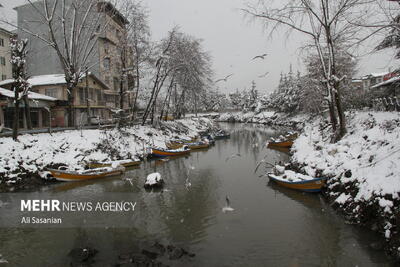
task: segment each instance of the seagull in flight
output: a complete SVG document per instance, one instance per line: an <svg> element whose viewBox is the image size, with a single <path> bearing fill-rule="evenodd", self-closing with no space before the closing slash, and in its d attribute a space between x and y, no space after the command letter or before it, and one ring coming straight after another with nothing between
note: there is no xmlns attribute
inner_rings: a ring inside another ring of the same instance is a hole
<svg viewBox="0 0 400 267"><path fill-rule="evenodd" d="M266 73L257 77L262 78L263 78L267 76L269 73L270 72L266 72Z"/></svg>
<svg viewBox="0 0 400 267"><path fill-rule="evenodd" d="M262 55L255 56L252 60L259 59L260 59L264 60L265 58L268 54L266 53Z"/></svg>
<svg viewBox="0 0 400 267"><path fill-rule="evenodd" d="M228 196L226 196L226 206L222 208L222 210L225 214L225 212L231 212L235 210L231 207L230 206L230 200Z"/></svg>
<svg viewBox="0 0 400 267"><path fill-rule="evenodd" d="M224 78L219 79L214 82L217 83L223 81L227 82L228 78L234 75L232 74L229 75Z"/></svg>
<svg viewBox="0 0 400 267"><path fill-rule="evenodd" d="M234 154L230 155L232 156L227 157L225 161L227 162L227 161L236 157L240 157L242 156L238 153Z"/></svg>

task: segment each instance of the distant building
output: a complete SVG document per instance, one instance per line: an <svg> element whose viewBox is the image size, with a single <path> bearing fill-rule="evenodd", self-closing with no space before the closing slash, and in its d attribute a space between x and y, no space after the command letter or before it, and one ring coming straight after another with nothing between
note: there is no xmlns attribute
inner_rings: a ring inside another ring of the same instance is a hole
<svg viewBox="0 0 400 267"><path fill-rule="evenodd" d="M74 100L73 107L75 114L77 124L82 121L85 125L87 121L87 99L89 99L90 113L90 117L95 117L101 120L107 120L112 118L112 114L111 110L116 108L117 100L118 95L99 79L94 74L90 74L88 79L87 88L86 87L86 76L82 80L73 91ZM32 87L31 91L39 94L53 98L56 100L55 105L51 107L52 115L51 123L52 127L63 127L67 126L68 117L67 86L64 74L54 74L50 75L44 75L34 76L28 79L28 82ZM0 82L0 87L11 89L14 83L14 79L11 79ZM86 94L88 90L89 95Z"/></svg>
<svg viewBox="0 0 400 267"><path fill-rule="evenodd" d="M130 90L133 91L133 75L130 75L127 69L131 69L133 65L133 60L131 54L133 51L126 46L127 32L126 26L129 22L110 2L104 1L98 1L97 7L90 15L96 23L99 34L94 38L97 38L96 47L90 55L88 62L89 71L109 87L105 98L111 101L120 90L122 84L124 91ZM32 76L63 73L64 71L55 50L51 48L40 39L29 34L22 30L18 30L19 38L28 38L27 75ZM41 19L34 6L29 3L15 8L18 14L18 26L34 33L46 36L48 33L47 25L40 23ZM124 68L121 59L121 48L126 49L127 57ZM127 108L130 100L128 96L133 97L132 94L124 94L124 108ZM42 0L34 3L39 9L42 8ZM55 27L61 29L61 23L56 20ZM66 0L67 5L71 3L71 0ZM101 32L100 29L106 29Z"/></svg>
<svg viewBox="0 0 400 267"><path fill-rule="evenodd" d="M373 86L384 81L384 77L390 73L388 72L384 72L380 73L373 73L366 75L365 75L361 78L362 82L362 89L364 90L368 90Z"/></svg>
<svg viewBox="0 0 400 267"><path fill-rule="evenodd" d="M361 79L352 79L351 82L352 87L358 90L362 90L363 88L363 80Z"/></svg>
<svg viewBox="0 0 400 267"><path fill-rule="evenodd" d="M6 29L0 28L0 81L12 78L12 66L10 62L11 56L10 39L14 34Z"/></svg>
<svg viewBox="0 0 400 267"><path fill-rule="evenodd" d="M371 87L372 92L378 97L395 97L399 99L400 99L400 76L395 76L395 74L391 75L388 75L389 79L386 80Z"/></svg>
<svg viewBox="0 0 400 267"><path fill-rule="evenodd" d="M48 127L50 123L50 114L49 110L55 106L57 99L52 97L32 92L30 92L28 96L29 101L32 126L33 128L37 128ZM4 126L8 128L13 128L14 112L15 111L14 104L14 98L15 96L13 91L0 87L0 125ZM25 113L21 111L19 118L19 128L26 128L26 122ZM23 109L24 105L22 101L19 106Z"/></svg>

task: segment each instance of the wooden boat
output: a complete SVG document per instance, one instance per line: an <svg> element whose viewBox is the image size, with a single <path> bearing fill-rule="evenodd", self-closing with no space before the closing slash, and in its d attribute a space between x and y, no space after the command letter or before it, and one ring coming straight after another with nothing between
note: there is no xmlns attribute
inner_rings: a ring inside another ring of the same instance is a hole
<svg viewBox="0 0 400 267"><path fill-rule="evenodd" d="M218 131L218 132L213 135L215 136L213 136L215 140L225 139L230 138L230 134L224 131Z"/></svg>
<svg viewBox="0 0 400 267"><path fill-rule="evenodd" d="M286 154L290 154L290 147L285 147L279 146L269 145L268 143L267 147L270 149L272 149Z"/></svg>
<svg viewBox="0 0 400 267"><path fill-rule="evenodd" d="M120 175L124 173L125 169L124 167L120 167L114 168L107 167L103 168L100 168L92 169L81 171L69 171L52 169L48 169L48 170L55 179L59 181L64 181L68 182L73 181L77 181L97 179L107 177Z"/></svg>
<svg viewBox="0 0 400 267"><path fill-rule="evenodd" d="M91 168L95 168L110 167L114 165L115 166L119 165L125 167L135 167L140 165L141 163L141 161L128 160L116 160L118 161L102 162L92 162L88 164L88 167Z"/></svg>
<svg viewBox="0 0 400 267"><path fill-rule="evenodd" d="M273 181L279 185L288 188L302 191L307 192L320 192L322 187L325 185L326 179L324 178L313 178L309 176L296 173L293 171L285 170L283 174L278 175L273 173L269 173L268 176L271 181Z"/></svg>
<svg viewBox="0 0 400 267"><path fill-rule="evenodd" d="M210 147L210 144L205 142L198 142L194 143L191 143L187 144L188 146L191 150L200 149L205 149Z"/></svg>
<svg viewBox="0 0 400 267"><path fill-rule="evenodd" d="M187 147L188 148L174 149L151 148L151 155L155 157L164 157L175 156L179 156L186 155L190 153L190 149Z"/></svg>
<svg viewBox="0 0 400 267"><path fill-rule="evenodd" d="M293 144L293 140L286 140L282 141L270 141L267 146L268 147L283 147L290 148Z"/></svg>
<svg viewBox="0 0 400 267"><path fill-rule="evenodd" d="M289 133L288 135L282 136L277 140L272 139L268 144L267 147L281 147L290 148L293 144L294 140L298 137L298 134L296 133Z"/></svg>
<svg viewBox="0 0 400 267"><path fill-rule="evenodd" d="M182 145L187 145L191 150L200 149L202 149L209 148L210 144L205 142L194 142L194 143L176 144L171 143L167 143L166 145L168 149L178 149L182 147L184 146Z"/></svg>

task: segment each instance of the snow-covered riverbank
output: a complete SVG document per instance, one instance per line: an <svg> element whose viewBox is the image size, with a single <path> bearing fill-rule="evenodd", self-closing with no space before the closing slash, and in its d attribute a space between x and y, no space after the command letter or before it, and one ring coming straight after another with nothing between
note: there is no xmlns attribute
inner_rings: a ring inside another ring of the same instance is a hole
<svg viewBox="0 0 400 267"><path fill-rule="evenodd" d="M212 121L205 118L198 119L194 118L170 122L164 122L157 127L143 126L137 126L132 128L99 130L67 131L50 134L21 135L18 142L13 141L12 138L0 138L0 180L2 183L13 184L17 183L27 177L41 175L45 175L45 168L55 166L65 165L72 169L83 169L88 161L105 161L121 159L137 159L142 157L148 147L153 146L165 147L165 142L173 138L187 138L195 136L200 132L212 127Z"/></svg>
<svg viewBox="0 0 400 267"><path fill-rule="evenodd" d="M323 176L330 177L326 194L333 206L343 213L349 222L357 224L365 225L381 233L386 239L389 250L395 257L400 257L400 237L399 233L400 221L400 114L396 112L358 112L347 114L348 132L343 139L334 144L330 143L330 129L319 119L305 125L303 132L295 142L291 150L293 154L291 160L293 164L301 166L303 171L313 177L318 173Z"/></svg>
<svg viewBox="0 0 400 267"><path fill-rule="evenodd" d="M273 111L265 111L260 113L248 112L244 113L240 112L234 112L222 113L216 120L222 122L230 122L249 123L253 123L278 126L283 126L295 128L302 128L304 124L309 118L310 116L303 114L298 114L294 116L282 113L278 113Z"/></svg>
<svg viewBox="0 0 400 267"><path fill-rule="evenodd" d="M291 162L294 167L311 176L320 176L329 177L328 186L324 192L327 199L337 210L343 214L347 222L366 226L381 233L386 241L382 247L386 247L390 254L400 259L400 124L400 112L347 112L348 133L338 142L332 145L330 131L325 118L299 114L291 117L285 114L265 111L257 114L250 112L224 113L216 120L228 122L255 123L278 126L287 126L302 129L302 133L295 141L291 151Z"/></svg>

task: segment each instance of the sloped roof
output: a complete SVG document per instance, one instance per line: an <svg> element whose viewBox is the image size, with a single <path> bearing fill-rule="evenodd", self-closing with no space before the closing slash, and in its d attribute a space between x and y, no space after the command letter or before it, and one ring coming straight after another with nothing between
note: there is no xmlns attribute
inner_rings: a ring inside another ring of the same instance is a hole
<svg viewBox="0 0 400 267"><path fill-rule="evenodd" d="M386 85L399 81L400 81L400 76L396 76L394 77L393 77L383 82L377 84L371 87L371 88L375 88Z"/></svg>
<svg viewBox="0 0 400 267"><path fill-rule="evenodd" d="M33 92L29 92L28 95L28 99L40 100L51 101L57 101L57 99L52 97L48 96ZM14 92L10 90L6 89L0 87L0 95L6 96L6 97L10 98L14 98L15 96Z"/></svg>
<svg viewBox="0 0 400 267"><path fill-rule="evenodd" d="M66 84L65 75L63 74L51 74L47 75L43 75L33 76L28 79L27 82L32 86L55 85ZM93 74L90 73L89 76L96 80L98 82L104 87L108 89L110 88L103 82ZM14 83L15 79L8 79L0 82L0 86L3 86L8 85ZM85 76L84 74L83 79Z"/></svg>

